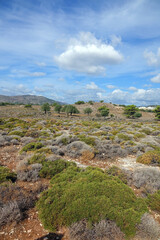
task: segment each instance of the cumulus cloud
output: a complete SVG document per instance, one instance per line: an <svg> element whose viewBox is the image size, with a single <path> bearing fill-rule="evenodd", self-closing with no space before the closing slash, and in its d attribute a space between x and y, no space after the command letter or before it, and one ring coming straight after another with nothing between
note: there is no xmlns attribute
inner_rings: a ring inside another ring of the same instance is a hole
<svg viewBox="0 0 160 240"><path fill-rule="evenodd" d="M137 90L137 88L132 86L128 88L130 89L128 90L135 91Z"/></svg>
<svg viewBox="0 0 160 240"><path fill-rule="evenodd" d="M156 83L160 83L160 74L158 74L158 75L152 78L151 79L152 82Z"/></svg>
<svg viewBox="0 0 160 240"><path fill-rule="evenodd" d="M153 105L159 105L160 103L160 88L156 88L158 89L147 89L149 90L143 89L138 89L132 93L126 92L128 91L123 91L119 89L116 89L111 93L103 97L106 101L115 103L120 104L132 104L144 106L149 105L155 104Z"/></svg>
<svg viewBox="0 0 160 240"><path fill-rule="evenodd" d="M78 39L71 39L70 43L66 50L58 56L55 57L55 61L60 67L68 70L72 70L83 73L97 75L101 75L105 73L105 66L108 65L113 65L122 62L123 58L122 54L120 54L116 49L115 51L114 47L95 38L93 34L89 33L81 33Z"/></svg>
<svg viewBox="0 0 160 240"><path fill-rule="evenodd" d="M151 65L156 66L160 66L160 49L159 47L156 54L151 51L146 50L144 53L144 56L147 61L148 64Z"/></svg>
<svg viewBox="0 0 160 240"><path fill-rule="evenodd" d="M91 82L91 83L86 85L86 89L95 90L99 89L97 85L93 82Z"/></svg>

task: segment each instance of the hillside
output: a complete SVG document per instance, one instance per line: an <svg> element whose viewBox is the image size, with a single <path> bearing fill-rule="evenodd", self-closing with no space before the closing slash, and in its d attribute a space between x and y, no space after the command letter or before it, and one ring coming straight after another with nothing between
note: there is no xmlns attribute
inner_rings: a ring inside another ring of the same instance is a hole
<svg viewBox="0 0 160 240"><path fill-rule="evenodd" d="M52 103L59 102L57 103L61 104L63 103L47 98L42 96L30 95L26 95L10 96L0 95L0 102L16 103L29 104L29 103L32 104L42 104L48 102L50 104L54 104Z"/></svg>

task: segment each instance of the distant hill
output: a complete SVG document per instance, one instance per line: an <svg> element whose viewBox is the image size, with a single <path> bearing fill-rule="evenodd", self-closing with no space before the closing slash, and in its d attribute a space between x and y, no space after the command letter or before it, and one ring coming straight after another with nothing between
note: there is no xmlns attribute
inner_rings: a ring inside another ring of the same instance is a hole
<svg viewBox="0 0 160 240"><path fill-rule="evenodd" d="M64 104L66 103L59 102L42 96L30 95L24 95L14 96L10 96L0 95L0 102L14 103L19 104L41 104L39 105L46 103L52 104L56 102L60 104Z"/></svg>

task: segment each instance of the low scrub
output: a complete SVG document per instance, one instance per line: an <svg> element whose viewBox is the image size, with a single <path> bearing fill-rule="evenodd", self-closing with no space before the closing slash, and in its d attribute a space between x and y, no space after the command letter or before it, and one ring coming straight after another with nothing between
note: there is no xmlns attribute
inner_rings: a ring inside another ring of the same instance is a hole
<svg viewBox="0 0 160 240"><path fill-rule="evenodd" d="M121 139L125 141L127 141L131 140L131 137L125 134L121 133L120 133L117 135L119 139Z"/></svg>
<svg viewBox="0 0 160 240"><path fill-rule="evenodd" d="M112 176L116 176L121 179L122 182L126 184L127 184L127 177L123 172L121 169L116 166L113 166L107 170L106 171L107 174Z"/></svg>
<svg viewBox="0 0 160 240"><path fill-rule="evenodd" d="M72 224L70 228L69 229L69 239L72 240L95 240L106 240L110 239L115 240L122 240L124 239L124 235L121 231L116 225L115 222L108 220L103 220L98 223L94 224L94 225L89 227L86 221L84 220L80 221L80 222Z"/></svg>
<svg viewBox="0 0 160 240"><path fill-rule="evenodd" d="M156 210L156 211L160 212L160 190L158 191L153 194L149 194L147 199L146 200L149 206L152 210Z"/></svg>
<svg viewBox="0 0 160 240"><path fill-rule="evenodd" d="M94 146L95 144L95 138L93 137L89 137L83 134L84 135L80 135L78 136L80 140L81 141L82 141L89 145Z"/></svg>
<svg viewBox="0 0 160 240"><path fill-rule="evenodd" d="M154 151L150 151L145 153L137 158L137 162L144 164L151 165L159 165L160 167L160 151L156 151L156 150Z"/></svg>
<svg viewBox="0 0 160 240"><path fill-rule="evenodd" d="M49 161L47 162L42 162L42 168L39 173L40 177L45 178L51 179L49 178L51 178L62 171L70 166L76 166L76 164L72 162L68 162L61 159L58 159L53 162Z"/></svg>
<svg viewBox="0 0 160 240"><path fill-rule="evenodd" d="M21 154L24 150L25 152L30 151L34 151L43 147L43 144L39 142L32 142L30 143L29 143L21 149Z"/></svg>
<svg viewBox="0 0 160 240"><path fill-rule="evenodd" d="M63 226L72 226L72 224L79 222L85 219L90 226L106 219L114 221L121 230L127 237L134 235L136 231L136 227L137 223L140 223L141 217L147 210L147 206L144 200L136 197L132 190L119 179L116 177L110 176L99 169L90 167L85 170L81 170L76 167L70 167L59 174L56 174L51 180L51 186L47 191L43 192L37 204L37 208L39 212L39 216L45 228L54 231Z"/></svg>
<svg viewBox="0 0 160 240"><path fill-rule="evenodd" d="M15 182L16 178L16 174L8 169L7 167L0 166L0 184L4 183L2 182L10 181Z"/></svg>
<svg viewBox="0 0 160 240"><path fill-rule="evenodd" d="M13 131L8 134L10 135L14 135L22 137L24 137L26 132L24 130L23 132L19 131Z"/></svg>

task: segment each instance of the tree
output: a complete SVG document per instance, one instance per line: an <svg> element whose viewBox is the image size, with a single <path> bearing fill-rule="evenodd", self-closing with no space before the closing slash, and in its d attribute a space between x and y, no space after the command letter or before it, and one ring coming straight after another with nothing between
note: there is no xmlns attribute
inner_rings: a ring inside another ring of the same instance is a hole
<svg viewBox="0 0 160 240"><path fill-rule="evenodd" d="M134 114L140 110L134 105L127 105L129 106L125 106L124 113L128 118L134 118Z"/></svg>
<svg viewBox="0 0 160 240"><path fill-rule="evenodd" d="M87 102L91 105L93 105L93 101L92 102L91 100Z"/></svg>
<svg viewBox="0 0 160 240"><path fill-rule="evenodd" d="M103 103L104 101L105 100L100 100L100 103Z"/></svg>
<svg viewBox="0 0 160 240"><path fill-rule="evenodd" d="M78 105L85 104L85 102L83 101L78 101L74 103Z"/></svg>
<svg viewBox="0 0 160 240"><path fill-rule="evenodd" d="M85 108L84 111L84 113L89 115L90 114L94 111L90 108Z"/></svg>
<svg viewBox="0 0 160 240"><path fill-rule="evenodd" d="M50 111L50 107L49 103L44 103L41 107L42 111L46 112L45 113L46 115L47 111Z"/></svg>
<svg viewBox="0 0 160 240"><path fill-rule="evenodd" d="M101 116L104 116L105 117L109 115L109 110L106 106L102 106L98 108L99 113L100 111Z"/></svg>
<svg viewBox="0 0 160 240"><path fill-rule="evenodd" d="M79 113L79 111L75 106L71 105L65 105L62 110L62 111L67 113L67 117L70 113L71 116L73 113Z"/></svg>
<svg viewBox="0 0 160 240"><path fill-rule="evenodd" d="M100 112L102 117L103 115L105 117L109 115L109 109L107 108L105 109L104 109Z"/></svg>
<svg viewBox="0 0 160 240"><path fill-rule="evenodd" d="M159 121L160 119L160 105L158 106L154 109L155 114L156 112L155 116Z"/></svg>
<svg viewBox="0 0 160 240"><path fill-rule="evenodd" d="M32 108L32 104L27 104L23 107L28 108Z"/></svg>
<svg viewBox="0 0 160 240"><path fill-rule="evenodd" d="M135 117L133 118L138 118L142 117L142 113L138 112L136 112L133 116Z"/></svg>
<svg viewBox="0 0 160 240"><path fill-rule="evenodd" d="M60 113L60 112L62 108L62 106L58 104L57 104L54 109L56 112Z"/></svg>

